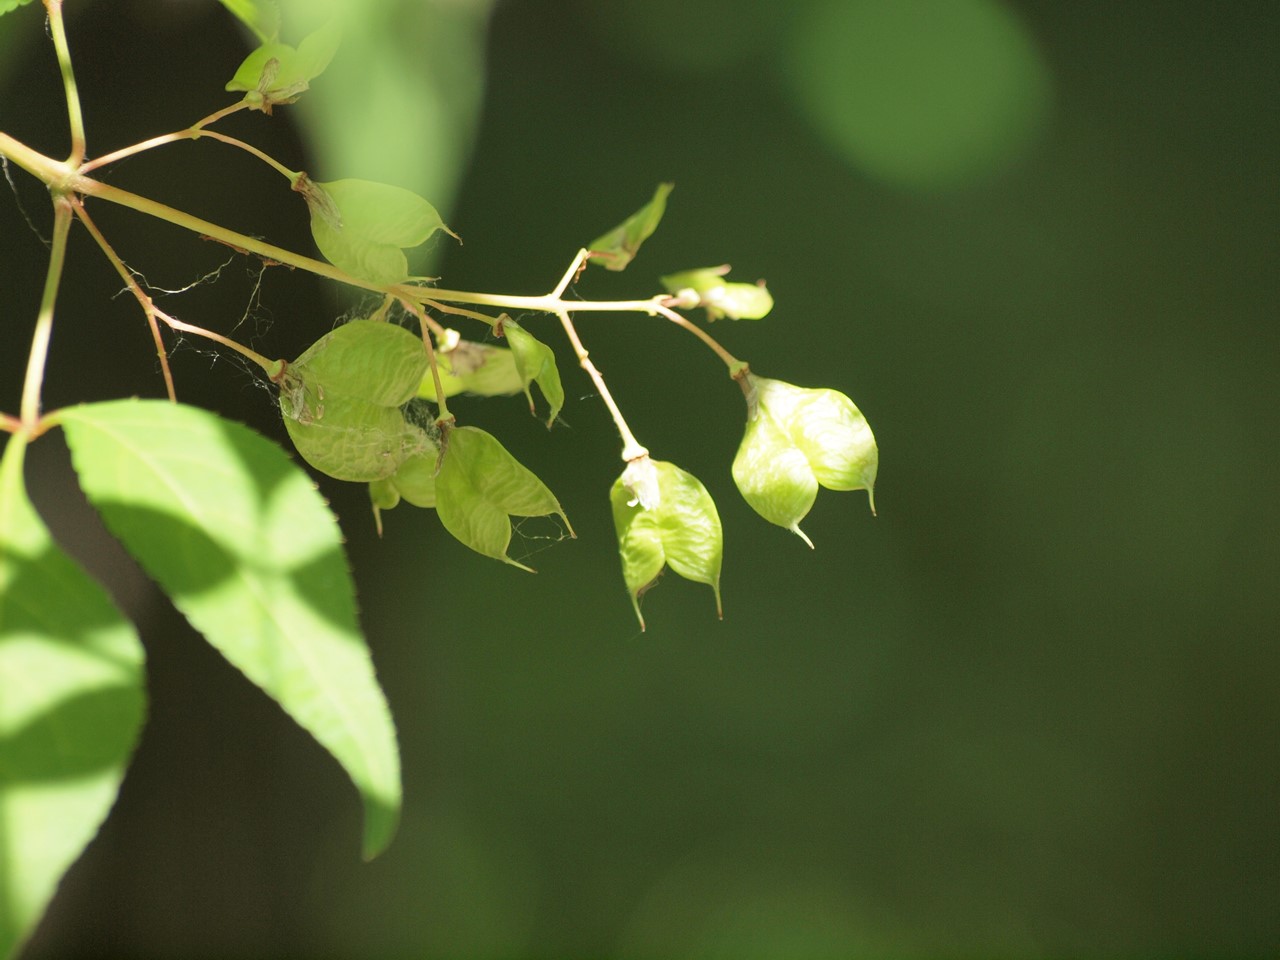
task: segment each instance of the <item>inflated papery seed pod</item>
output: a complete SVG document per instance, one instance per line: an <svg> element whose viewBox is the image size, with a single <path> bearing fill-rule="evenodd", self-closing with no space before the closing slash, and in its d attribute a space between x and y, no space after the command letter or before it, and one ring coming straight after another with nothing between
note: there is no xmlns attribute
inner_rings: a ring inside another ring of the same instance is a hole
<svg viewBox="0 0 1280 960"><path fill-rule="evenodd" d="M355 320L328 333L284 369L279 378L281 411L285 426L301 457L318 470L337 479L351 481L376 481L394 474L408 457L425 452L431 446L424 431L406 422L400 408L414 396L428 363L421 339L406 329L382 321Z"/></svg>
<svg viewBox="0 0 1280 960"><path fill-rule="evenodd" d="M402 500L420 508L432 508L436 505L435 476L439 462L439 448L426 436L426 447L423 452L414 454L406 458L393 475L370 482L369 490L378 534L382 533L381 511L395 508Z"/></svg>
<svg viewBox="0 0 1280 960"><path fill-rule="evenodd" d="M711 322L723 316L733 320L748 319L763 319L773 308L773 299L762 280L754 284L724 280L731 269L727 264L715 267L694 269L660 277L661 281L669 292L690 307L704 307Z"/></svg>
<svg viewBox="0 0 1280 960"><path fill-rule="evenodd" d="M867 489L874 514L873 490L878 466L878 451L872 431L863 415L847 396L835 390L804 388L747 373L743 383L748 409L747 428L731 469L736 483L749 505L766 520L793 531L812 548L813 544L798 526L813 506L819 486L834 490Z"/></svg>
<svg viewBox="0 0 1280 960"><path fill-rule="evenodd" d="M474 551L532 572L531 568L510 558L507 553L512 533L511 516L530 517L556 515L563 520L571 536L576 536L558 500L534 474L522 465L489 433L474 427L453 427L444 432L443 451L434 484L435 506L442 523L453 536Z"/></svg>
<svg viewBox="0 0 1280 960"><path fill-rule="evenodd" d="M508 316L503 315L502 322L503 332L509 343L531 412L536 412L529 384L536 382L549 406L547 425L550 429L564 402L564 392L553 351L526 331Z"/></svg>
<svg viewBox="0 0 1280 960"><path fill-rule="evenodd" d="M712 586L719 616L722 612L719 584L723 552L723 538L720 520L713 500L697 478L669 462L653 460L646 456L630 462L611 490L610 497L624 579L642 630L645 626L638 598L655 583L665 565L684 578Z"/></svg>

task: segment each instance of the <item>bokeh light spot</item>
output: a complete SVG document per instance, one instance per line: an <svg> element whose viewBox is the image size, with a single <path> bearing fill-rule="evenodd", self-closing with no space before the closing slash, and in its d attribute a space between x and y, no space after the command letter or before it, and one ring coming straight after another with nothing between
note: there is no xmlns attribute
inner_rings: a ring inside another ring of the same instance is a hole
<svg viewBox="0 0 1280 960"><path fill-rule="evenodd" d="M931 189L960 185L1005 167L1034 139L1048 109L1050 83L1047 69L1021 22L997 0L819 0L797 24L786 67L798 104L818 132L850 163L875 178L907 187Z"/></svg>

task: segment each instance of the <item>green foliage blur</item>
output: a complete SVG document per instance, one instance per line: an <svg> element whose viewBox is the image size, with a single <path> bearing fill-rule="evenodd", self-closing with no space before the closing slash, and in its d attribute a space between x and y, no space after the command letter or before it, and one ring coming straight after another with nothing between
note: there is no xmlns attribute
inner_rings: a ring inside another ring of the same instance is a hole
<svg viewBox="0 0 1280 960"><path fill-rule="evenodd" d="M661 227L622 275L591 271L578 282L582 296L650 296L664 273L728 261L741 279L766 278L777 305L765 320L714 329L759 375L848 393L874 426L882 455L873 519L862 494L822 493L804 525L817 550L757 517L734 491L729 470L743 430L743 396L712 355L671 325L636 317L582 318L579 329L638 437L707 484L725 526L722 623L701 587L669 575L644 599L641 637L617 565L607 490L620 469L616 433L548 317L515 318L559 353L567 403L550 433L518 398L450 401L461 422L491 430L558 495L580 538L531 522L518 528L510 555L539 569L533 577L465 551L428 511L393 510L378 540L363 485L321 484L343 520L374 656L401 733L408 807L398 840L380 861L361 863L357 797L321 750L194 636L126 562L81 503L56 436L27 451L33 499L62 543L111 584L148 646L152 714L112 818L66 881L26 957L616 957L1265 956L1280 946L1280 651L1275 169L1280 136L1269 84L1280 11L1274 4L1043 3L1038 0L655 0L624 4L555 0L369 0L368 28L295 107L231 119L227 129L317 177L391 181L428 197L464 241L435 240L431 269L452 288L539 294L552 286L577 250L667 180L675 183ZM248 42L213 0L67 0L92 156L185 125L216 108ZM295 356L352 303L329 284L256 264L122 209L93 211L123 257L158 287L179 289L223 265L220 280L162 302L176 316L235 334L270 356ZM141 316L81 230L74 233L45 405L164 391ZM109 180L298 250L311 250L306 212L278 178L238 152L205 142L172 145L110 168ZM0 200L0 407L15 409L45 256L22 211L47 233L47 203L39 187L14 170ZM0 21L0 127L50 153L66 143L55 65L34 3ZM285 439L271 395L236 361L184 340L173 356L179 395Z"/></svg>

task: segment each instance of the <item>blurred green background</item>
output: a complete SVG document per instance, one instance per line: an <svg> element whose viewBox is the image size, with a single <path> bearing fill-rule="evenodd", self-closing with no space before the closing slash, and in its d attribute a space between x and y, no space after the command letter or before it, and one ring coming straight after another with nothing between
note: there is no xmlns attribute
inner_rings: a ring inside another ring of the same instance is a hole
<svg viewBox="0 0 1280 960"><path fill-rule="evenodd" d="M150 657L152 717L112 818L68 879L26 957L497 957L1274 956L1280 949L1280 555L1275 57L1280 5L967 0L659 0L615 5L579 0L370 0L366 25L297 107L230 120L225 128L320 176L388 179L431 196L467 243L436 242L430 267L451 287L535 294L552 286L578 247L643 203L660 179L677 183L663 226L624 275L585 275L582 296L648 296L662 272L729 261L740 279L766 277L779 305L765 322L716 325L715 334L763 375L846 391L870 418L882 450L875 519L861 494L823 493L806 525L817 551L752 514L728 473L744 422L741 395L713 356L676 328L636 316L583 318L578 327L639 437L708 484L725 522L724 622L706 589L669 576L644 599L648 631L639 635L617 567L605 493L619 469L617 435L550 322L520 318L558 348L570 400L550 434L513 399L459 401L460 418L493 430L561 496L579 540L524 539L513 552L540 570L531 577L465 552L427 512L398 508L377 540L362 489L322 482L345 527L373 651L401 731L408 805L398 842L378 862L358 861L358 803L335 764L184 626L110 543L81 502L55 436L28 455L36 501L63 542L109 582L141 627ZM68 2L93 156L188 123L228 102L221 88L248 47L229 16L208 0ZM79 230L59 311L48 405L163 390L142 318ZM239 153L210 142L172 146L115 166L107 179L297 249L310 250L304 210L272 173ZM220 280L164 302L182 318L236 334L271 356L295 356L351 305L329 284L232 257ZM18 170L0 202L1 408L14 410L45 257L18 204L48 234L43 191ZM56 73L37 3L0 21L0 128L54 154L66 148ZM229 259L229 252L123 210L94 208L122 255L157 287L182 288ZM173 356L180 394L284 439L269 393L235 362L185 340Z"/></svg>

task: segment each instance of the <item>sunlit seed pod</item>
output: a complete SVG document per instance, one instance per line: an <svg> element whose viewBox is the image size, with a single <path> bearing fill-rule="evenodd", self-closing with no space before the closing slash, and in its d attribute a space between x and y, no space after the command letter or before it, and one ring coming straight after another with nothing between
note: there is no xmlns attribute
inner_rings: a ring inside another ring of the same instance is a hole
<svg viewBox="0 0 1280 960"><path fill-rule="evenodd" d="M407 457L422 450L428 441L422 431L406 424L398 408L377 406L359 399L330 395L321 403L313 391L297 387L281 391L281 409L285 426L295 447L304 460L320 472L339 480L365 482L391 476Z"/></svg>
<svg viewBox="0 0 1280 960"><path fill-rule="evenodd" d="M712 498L698 479L670 462L652 460L646 456L631 462L611 488L610 498L624 580L642 631L645 625L638 598L655 583L665 565L684 578L712 586L718 614L722 615L719 585L723 553L723 535L719 516Z"/></svg>
<svg viewBox="0 0 1280 960"><path fill-rule="evenodd" d="M573 530L557 499L536 475L523 466L489 433L474 427L450 428L445 434L439 469L435 476L436 509L442 523L453 536L474 551L530 571L529 567L510 558L507 553L512 533L510 516L528 517L558 515L565 523L572 537Z"/></svg>
<svg viewBox="0 0 1280 960"><path fill-rule="evenodd" d="M798 524L812 508L818 486L836 490L866 489L871 497L878 467L878 449L867 421L849 398L836 390L803 388L788 383L748 374L744 385L748 407L748 423L733 465L734 480L747 501L763 518L791 530L813 546Z"/></svg>
<svg viewBox="0 0 1280 960"><path fill-rule="evenodd" d="M661 281L670 293L681 300L680 307L705 307L709 321L725 317L735 320L744 319L760 319L770 313L774 300L762 281L754 284L728 281L724 279L731 269L728 264L715 267L700 268L663 276Z"/></svg>
<svg viewBox="0 0 1280 960"><path fill-rule="evenodd" d="M289 374L328 394L358 398L378 406L399 407L413 397L429 363L421 338L407 329L385 321L354 320L337 327L323 336L289 365Z"/></svg>

